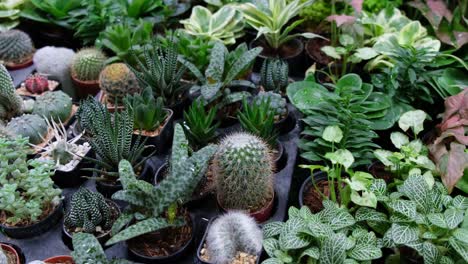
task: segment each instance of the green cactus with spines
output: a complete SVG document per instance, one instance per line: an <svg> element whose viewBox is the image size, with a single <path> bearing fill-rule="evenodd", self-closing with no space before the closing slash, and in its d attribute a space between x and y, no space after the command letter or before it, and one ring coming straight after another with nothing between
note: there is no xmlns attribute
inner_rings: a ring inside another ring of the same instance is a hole
<svg viewBox="0 0 468 264"><path fill-rule="evenodd" d="M20 96L16 94L16 90L13 83L12 79L7 70L4 66L0 64L0 120L4 120L8 121L13 117L20 115L22 112L22 100Z"/></svg>
<svg viewBox="0 0 468 264"><path fill-rule="evenodd" d="M49 120L59 121L64 122L69 118L72 112L72 98L63 92L61 91L49 91L37 97L34 106L33 110L33 114L36 114L40 116L43 116Z"/></svg>
<svg viewBox="0 0 468 264"><path fill-rule="evenodd" d="M0 61L3 61L7 64L20 64L25 62L31 59L34 52L34 47L32 42L30 38L27 34L22 31L18 30L11 30L0 33Z"/></svg>
<svg viewBox="0 0 468 264"><path fill-rule="evenodd" d="M216 177L216 185L219 201L224 208L254 211L263 207L273 196L273 182L274 164L272 154L266 142L256 136L243 132L238 132L225 137L221 142L217 152L213 160L213 170Z"/></svg>
<svg viewBox="0 0 468 264"><path fill-rule="evenodd" d="M113 104L117 101L123 103L123 98L127 95L137 93L141 91L139 86L138 81L135 75L128 67L128 66L122 63L116 63L106 66L100 74L99 79L100 87L107 95L107 100Z"/></svg>
<svg viewBox="0 0 468 264"><path fill-rule="evenodd" d="M47 135L48 131L48 127L46 121L41 117L37 115L33 114L24 114L24 115L14 118L7 124L6 128L11 134L16 135L20 135L24 137L29 137L29 143L34 144L39 144L43 142Z"/></svg>
<svg viewBox="0 0 468 264"><path fill-rule="evenodd" d="M64 221L65 226L69 228L82 228L83 232L90 233L94 233L99 225L102 229L107 230L111 227L113 223L111 217L111 208L103 196L99 193L91 191L83 187L82 187L71 197L70 207L65 216Z"/></svg>
<svg viewBox="0 0 468 264"><path fill-rule="evenodd" d="M85 48L76 53L73 59L71 67L71 74L77 79L81 81L96 81L99 79L99 75L103 69L105 65L107 58L105 54L100 50L96 48Z"/></svg>
<svg viewBox="0 0 468 264"><path fill-rule="evenodd" d="M254 99L255 104L259 105L264 101L268 101L269 99L269 104L271 111L275 112L275 117L276 119L280 119L287 115L288 112L287 107L286 99L284 98L279 94L271 91L265 92L264 93L263 91L258 93L258 94Z"/></svg>
<svg viewBox="0 0 468 264"><path fill-rule="evenodd" d="M260 74L261 80L261 84L266 91L273 91L277 93L285 90L288 85L289 79L289 68L288 63L281 59L272 58L264 60L263 65L262 65Z"/></svg>

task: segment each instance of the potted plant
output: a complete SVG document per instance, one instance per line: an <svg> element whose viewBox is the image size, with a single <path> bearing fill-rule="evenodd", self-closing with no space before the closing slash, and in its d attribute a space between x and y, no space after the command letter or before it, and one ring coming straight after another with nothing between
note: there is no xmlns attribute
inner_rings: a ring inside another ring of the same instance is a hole
<svg viewBox="0 0 468 264"><path fill-rule="evenodd" d="M0 27L1 31L4 31L12 29L16 27L20 24L20 20L19 22L20 15L19 15L21 11L24 6L25 0L20 0L18 1L7 1L0 4L0 11L2 14L0 17Z"/></svg>
<svg viewBox="0 0 468 264"><path fill-rule="evenodd" d="M36 236L47 231L58 222L62 214L61 190L55 187L51 178L53 174L53 164L36 160L28 160L27 156L29 152L28 142L27 138L17 137L14 139L0 138L0 156L3 172L0 178L2 185L0 197L6 197L0 201L0 213L1 217L0 225L3 232L10 237L21 238Z"/></svg>
<svg viewBox="0 0 468 264"><path fill-rule="evenodd" d="M94 235L102 246L109 239L111 231L111 227L120 215L120 210L117 204L109 199L105 199L100 193L93 192L81 186L79 190L72 195L69 207L65 215L62 230L62 238L68 247L72 249L72 238L74 234L82 232Z"/></svg>
<svg viewBox="0 0 468 264"><path fill-rule="evenodd" d="M119 112L110 113L107 108L92 98L83 101L78 111L78 116L81 128L86 131L85 138L89 143L96 154L96 158L86 157L84 158L97 165L95 168L88 168L84 169L95 173L96 185L97 190L102 193L105 197L110 197L113 193L122 188L121 184L118 180L118 172L117 170L119 162L124 159L128 160L141 179L147 179L147 174L150 174L149 170L145 165L147 160L155 151L145 157L143 154L145 150L155 146L145 146L146 140L140 140L132 141L134 119L127 108Z"/></svg>
<svg viewBox="0 0 468 264"><path fill-rule="evenodd" d="M287 85L289 84L289 66L284 60L276 58L269 58L263 61L262 67L260 71L260 84L261 88L265 91L271 91L276 93L285 94Z"/></svg>
<svg viewBox="0 0 468 264"><path fill-rule="evenodd" d="M198 248L197 255L199 262L204 264L213 263L247 263L251 264L260 263L260 255L262 248L262 232L255 220L244 213L240 212L229 212L210 221L208 225L205 233Z"/></svg>
<svg viewBox="0 0 468 264"><path fill-rule="evenodd" d="M274 167L273 156L268 144L258 137L247 133L242 133L238 132L225 137L221 142L212 164L212 171L215 176L215 180L218 204L224 210L244 210L259 222L265 221L269 218L273 211L274 198L275 194L274 189Z"/></svg>
<svg viewBox="0 0 468 264"><path fill-rule="evenodd" d="M191 146L195 150L197 150L216 140L217 136L217 132L216 131L219 126L219 122L215 120L217 110L216 106L208 110L205 109L205 105L202 98L198 98L193 102L188 111L184 111L184 120L182 126Z"/></svg>
<svg viewBox="0 0 468 264"><path fill-rule="evenodd" d="M0 107L5 110L0 112L0 120L7 122L12 118L18 116L22 114L22 99L17 93L11 77L6 68L2 65L0 65L0 95L3 99L0 103Z"/></svg>
<svg viewBox="0 0 468 264"><path fill-rule="evenodd" d="M18 252L18 251L14 246L7 243L0 243L0 263L11 264L22 264L24 261L24 256L20 254L22 254L22 252Z"/></svg>
<svg viewBox="0 0 468 264"><path fill-rule="evenodd" d="M83 175L80 170L86 165L83 159L84 156L88 156L91 150L89 143L80 141L82 134L78 135L70 140L67 139L67 131L61 122L58 124L52 120L51 122L46 120L48 127L52 130L53 138L42 147L37 147L44 151L40 153L38 159L55 163L55 172L52 178L55 184L62 188L73 187L81 184L86 179L81 176Z"/></svg>
<svg viewBox="0 0 468 264"><path fill-rule="evenodd" d="M241 78L248 73L255 59L261 51L261 48L256 48L249 51L245 43L241 44L233 51L229 52L222 42L216 42L211 52L210 63L204 74L190 63L184 59L180 59L185 66L197 77L201 85L192 87L192 91L200 93L209 109L215 106L218 108L217 117L221 122L221 126L231 125L238 108L239 108L239 102L245 97L250 95L249 89L256 89L254 84ZM230 118L232 122L227 122Z"/></svg>
<svg viewBox="0 0 468 264"><path fill-rule="evenodd" d="M116 259L108 260L106 255L103 249L98 240L92 234L84 233L78 233L73 235L73 245L74 251L71 253L74 263L79 264L99 263L106 264L132 264L133 262L127 260L121 259Z"/></svg>
<svg viewBox="0 0 468 264"><path fill-rule="evenodd" d="M22 31L18 30L9 30L4 32L0 32L0 59L7 68L14 70L24 68L30 66L32 63L32 58L34 54L35 50L34 46L30 38L27 34Z"/></svg>
<svg viewBox="0 0 468 264"><path fill-rule="evenodd" d="M72 80L76 86L77 97L80 99L85 99L89 95L95 96L99 91L99 76L105 65L107 58L104 53L100 50L96 48L86 48L79 51L74 55L70 70Z"/></svg>
<svg viewBox="0 0 468 264"><path fill-rule="evenodd" d="M119 165L120 179L125 189L114 194L113 199L126 201L129 205L116 222L113 227L112 237L105 245L112 245L121 241L127 241L128 252L136 261L153 262L158 261L172 263L183 255L194 238L194 221L182 205L191 194L204 173L199 168L210 160L217 147L212 145L206 147L189 157L186 148L174 148L178 150L172 154L170 171L166 178L156 187L146 182L136 179L131 164L123 160ZM184 146L188 144L180 125L176 125L173 146Z"/></svg>
<svg viewBox="0 0 468 264"><path fill-rule="evenodd" d="M129 95L124 98L124 102L125 106L133 117L134 124L133 125L134 132L133 133L134 137L142 136L142 137L146 138L146 143L150 145L158 146L157 152L162 153L166 153L170 146L168 142L172 136L173 132L173 111L170 109L164 108L163 100L161 97L155 98L151 87L146 87L141 94Z"/></svg>
<svg viewBox="0 0 468 264"><path fill-rule="evenodd" d="M62 91L48 91L37 97L34 104L32 113L45 118L49 120L54 120L58 122L61 122L66 125L69 123L76 111L77 107L73 105L71 97Z"/></svg>
<svg viewBox="0 0 468 264"><path fill-rule="evenodd" d="M298 20L288 25L290 20L299 14L300 10L306 6L310 5L314 1L306 1L301 3L300 0L290 1L288 4L286 0L276 0L278 1L259 2L255 5L251 3L241 4L235 7L241 11L247 23L258 32L257 39L250 43L251 47L261 46L263 50L260 56L262 59L274 57L278 57L288 61L292 75L297 76L301 76L305 70L298 67L303 64L301 55L304 48L302 41L298 37L314 38L321 36L311 33L302 33L290 34L292 30L302 23L302 20Z"/></svg>
<svg viewBox="0 0 468 264"><path fill-rule="evenodd" d="M28 76L25 81L21 84L20 88L15 91L20 95L31 97L36 97L41 95L47 91L53 91L58 88L60 84L56 81L52 80L49 80L47 76L43 74L36 73Z"/></svg>
<svg viewBox="0 0 468 264"><path fill-rule="evenodd" d="M274 127L276 128L280 135L285 134L295 128L296 122L292 112L289 111L286 99L279 94L271 91L265 92L261 91L252 99L252 103L259 106L265 101L269 101L269 110L273 113L274 117Z"/></svg>

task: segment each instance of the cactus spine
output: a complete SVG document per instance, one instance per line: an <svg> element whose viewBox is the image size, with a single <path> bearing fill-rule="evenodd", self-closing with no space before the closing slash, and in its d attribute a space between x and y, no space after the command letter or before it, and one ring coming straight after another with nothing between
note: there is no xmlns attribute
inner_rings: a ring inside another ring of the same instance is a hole
<svg viewBox="0 0 468 264"><path fill-rule="evenodd" d="M216 176L216 181L218 197L220 204L227 209L234 209L247 210L252 212L262 208L273 198L273 177L274 165L271 152L267 144L259 138L248 133L235 133L228 136L223 139L214 158L213 165L213 170Z"/></svg>
<svg viewBox="0 0 468 264"><path fill-rule="evenodd" d="M8 123L6 129L14 135L20 135L24 137L29 137L29 143L33 144L37 144L42 143L47 135L48 131L48 127L46 121L38 115L30 114L27 114L14 118Z"/></svg>
<svg viewBox="0 0 468 264"><path fill-rule="evenodd" d="M288 84L289 68L288 64L284 61L280 59L266 59L263 63L260 74L261 76L261 84L266 91L272 91L277 92L284 91Z"/></svg>
<svg viewBox="0 0 468 264"><path fill-rule="evenodd" d="M101 73L99 78L100 88L107 93L107 100L113 104L117 100L119 102L123 102L123 98L127 95L136 93L141 91L140 90L137 79L135 75L125 64L121 63L115 63L105 67Z"/></svg>
<svg viewBox="0 0 468 264"><path fill-rule="evenodd" d="M256 256L262 249L262 231L258 226L254 219L243 213L239 212L230 212L216 219L210 226L206 239L206 243L210 262L217 264L227 264L232 262L238 252L244 252Z"/></svg>
<svg viewBox="0 0 468 264"><path fill-rule="evenodd" d="M272 92L272 91L265 92L261 91L254 99L254 102L258 105L259 105L264 101L270 100L269 101L269 105L270 109L274 112L275 116L276 119L280 119L286 115L287 113L287 106L286 99L283 98L280 94Z"/></svg>
<svg viewBox="0 0 468 264"><path fill-rule="evenodd" d="M100 50L95 48L85 48L76 53L73 59L71 67L71 73L75 79L82 81L96 81L99 79L99 75L105 65L105 62L107 58L104 53Z"/></svg>
<svg viewBox="0 0 468 264"><path fill-rule="evenodd" d="M0 34L0 60L4 61L7 64L21 64L31 59L34 52L34 47L32 42L30 38L27 34L22 31L18 30L10 30Z"/></svg>
<svg viewBox="0 0 468 264"><path fill-rule="evenodd" d="M21 114L22 112L22 99L17 94L11 78L8 72L4 66L0 64L0 119L4 120L8 120L12 118Z"/></svg>
<svg viewBox="0 0 468 264"><path fill-rule="evenodd" d="M71 199L70 207L64 219L65 226L69 228L80 228L83 232L92 233L96 231L96 227L98 226L107 231L112 225L111 212L111 208L107 203L104 197L99 193L91 191L82 187L75 193L74 193Z"/></svg>
<svg viewBox="0 0 468 264"><path fill-rule="evenodd" d="M70 117L72 110L72 98L60 90L55 92L49 91L37 97L34 105L33 114L46 117L47 119L52 120L64 122Z"/></svg>
<svg viewBox="0 0 468 264"><path fill-rule="evenodd" d="M46 76L36 73L36 74L28 76L28 77L25 81L25 86L28 91L34 94L40 94L46 91L48 91L49 85L48 79Z"/></svg>

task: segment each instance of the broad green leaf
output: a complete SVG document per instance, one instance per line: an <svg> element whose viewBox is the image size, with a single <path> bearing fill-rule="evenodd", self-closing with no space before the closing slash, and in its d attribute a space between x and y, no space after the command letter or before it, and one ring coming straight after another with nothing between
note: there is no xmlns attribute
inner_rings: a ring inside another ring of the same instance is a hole
<svg viewBox="0 0 468 264"><path fill-rule="evenodd" d="M465 262L468 262L468 244L464 243L463 243L452 237L449 238L449 243L452 248L463 258Z"/></svg>
<svg viewBox="0 0 468 264"><path fill-rule="evenodd" d="M280 234L284 224L283 222L272 222L264 225L262 229L263 230L263 234L265 239L270 238L276 236Z"/></svg>
<svg viewBox="0 0 468 264"><path fill-rule="evenodd" d="M341 129L337 126L336 125L334 126L327 126L324 130L322 137L325 140L329 142L332 142L339 143L343 137L343 133Z"/></svg>
<svg viewBox="0 0 468 264"><path fill-rule="evenodd" d="M390 138L393 144L397 149L401 149L401 147L409 143L409 137L404 134L400 132L392 132Z"/></svg>
<svg viewBox="0 0 468 264"><path fill-rule="evenodd" d="M433 214L428 214L427 217L431 224L432 224L441 228L446 229L448 226L444 216L442 213L431 213Z"/></svg>
<svg viewBox="0 0 468 264"><path fill-rule="evenodd" d="M427 264L438 264L440 260L441 255L438 248L433 244L427 241L423 243L422 248L422 254L424 259L424 263Z"/></svg>
<svg viewBox="0 0 468 264"><path fill-rule="evenodd" d="M424 111L420 110L415 110L413 111L409 111L401 115L401 116L398 122L399 126L403 131L407 131L410 127L415 135L416 135L424 129L423 124L426 118L427 118L427 114Z"/></svg>
<svg viewBox="0 0 468 264"><path fill-rule="evenodd" d="M379 212L374 209L366 207L360 207L356 212L355 217L356 221L370 221L387 222L387 217L385 213Z"/></svg>
<svg viewBox="0 0 468 264"><path fill-rule="evenodd" d="M352 154L349 150L345 149L340 149L336 151L331 153L326 153L325 158L329 159L333 164L338 164L343 165L347 170L354 162L354 158Z"/></svg>
<svg viewBox="0 0 468 264"><path fill-rule="evenodd" d="M369 60L379 55L373 48L365 47L363 48L361 48L357 49L355 54L353 55L363 60Z"/></svg>
<svg viewBox="0 0 468 264"><path fill-rule="evenodd" d="M326 55L330 57L338 60L342 58L341 57L335 48L331 46L325 46L321 48L321 51L325 53Z"/></svg>
<svg viewBox="0 0 468 264"><path fill-rule="evenodd" d="M391 162L389 158L394 154L390 151L381 149L375 149L374 152L375 157L387 167L393 166L394 165L392 161Z"/></svg>
<svg viewBox="0 0 468 264"><path fill-rule="evenodd" d="M336 86L338 93L345 93L360 89L362 86L362 79L356 74L346 74L346 75L340 78L337 83Z"/></svg>
<svg viewBox="0 0 468 264"><path fill-rule="evenodd" d="M282 248L287 250L291 249L295 249L302 248L308 246L311 242L311 237L301 234L301 231L306 229L307 227L305 222L298 218L294 218L287 221L284 225L281 233L279 238L279 242Z"/></svg>
<svg viewBox="0 0 468 264"><path fill-rule="evenodd" d="M281 247L278 240L273 238L268 238L263 240L263 247L266 252L269 256L275 256L275 251L277 250L281 250Z"/></svg>
<svg viewBox="0 0 468 264"><path fill-rule="evenodd" d="M419 231L417 226L409 224L404 224L394 223L389 231L392 240L397 244L405 245L418 240L418 237Z"/></svg>
<svg viewBox="0 0 468 264"><path fill-rule="evenodd" d="M364 261L378 259L382 257L382 251L377 247L373 245L369 244L357 244L348 254L348 256L356 260L360 261Z"/></svg>
<svg viewBox="0 0 468 264"><path fill-rule="evenodd" d="M453 229L457 227L463 222L464 214L462 210L452 208L448 208L444 213L445 220L449 229Z"/></svg>
<svg viewBox="0 0 468 264"><path fill-rule="evenodd" d="M307 256L313 259L318 260L319 260L320 256L320 252L319 248L315 247L312 247L308 248L302 252L299 258L301 259L302 257Z"/></svg>
<svg viewBox="0 0 468 264"><path fill-rule="evenodd" d="M468 229L464 228L457 228L453 233L453 237L454 237L458 240L463 243L468 244Z"/></svg>
<svg viewBox="0 0 468 264"><path fill-rule="evenodd" d="M339 41L341 45L346 47L347 46L353 45L354 43L354 38L351 36L347 34L340 34L339 39Z"/></svg>
<svg viewBox="0 0 468 264"><path fill-rule="evenodd" d="M403 200L395 200L393 201L388 203L388 206L395 211L409 218L410 219L414 219L416 216L416 205L413 201Z"/></svg>
<svg viewBox="0 0 468 264"><path fill-rule="evenodd" d="M339 264L343 263L346 258L346 243L347 237L343 234L335 234L327 238L326 238L322 245L320 255L320 264Z"/></svg>
<svg viewBox="0 0 468 264"><path fill-rule="evenodd" d="M468 209L468 198L462 196L462 195L458 195L453 199L452 204L455 208L462 210L464 210Z"/></svg>

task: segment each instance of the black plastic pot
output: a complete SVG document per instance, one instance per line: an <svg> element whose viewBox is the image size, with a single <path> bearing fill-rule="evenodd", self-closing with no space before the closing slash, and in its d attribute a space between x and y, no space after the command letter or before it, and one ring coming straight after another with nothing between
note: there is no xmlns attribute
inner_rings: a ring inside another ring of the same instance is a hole
<svg viewBox="0 0 468 264"><path fill-rule="evenodd" d="M19 258L17 263L24 264L26 263L26 259L24 254L20 247L14 244L5 242L0 242L0 247L3 244L8 246L12 248L16 251L17 257Z"/></svg>
<svg viewBox="0 0 468 264"><path fill-rule="evenodd" d="M73 250L72 238L72 234L70 234L65 226L65 224L62 224L62 239L65 245L71 250ZM111 231L110 230L104 234L101 235L96 237L96 238L100 244L104 247L105 244L110 237L110 233ZM121 211L119 207L116 203L109 199L106 199L106 202L117 210L119 215L120 215Z"/></svg>
<svg viewBox="0 0 468 264"><path fill-rule="evenodd" d="M312 185L312 178L313 178L314 182L317 183L323 181L327 181L327 174L323 172L318 172L313 174L313 177L308 177L306 179L303 183L300 189L299 194L299 205L300 207L304 206L304 194L308 187Z"/></svg>
<svg viewBox="0 0 468 264"><path fill-rule="evenodd" d="M191 100L189 95L189 91L187 89L187 93L186 91L183 96L177 103L167 106L167 108L171 109L173 112L173 117L175 120L179 119L183 117L183 113L186 108L191 105ZM187 86L192 84L186 84Z"/></svg>
<svg viewBox="0 0 468 264"><path fill-rule="evenodd" d="M51 214L44 219L34 224L29 226L19 227L11 227L3 225L0 225L3 233L12 238L28 238L36 236L48 231L60 220L63 214L63 200L60 203Z"/></svg>
<svg viewBox="0 0 468 264"><path fill-rule="evenodd" d="M283 135L288 133L295 128L296 122L296 120L291 112L288 106L288 115L282 119L277 122L274 123L274 126L278 131L280 135Z"/></svg>
<svg viewBox="0 0 468 264"><path fill-rule="evenodd" d="M200 253L203 248L208 232L208 231L211 226L211 225L216 218L216 217L212 218L211 218L204 233L203 237L198 246L196 254L197 258L196 264L214 264L213 262L205 261L201 259ZM260 262L261 256L261 252L257 255L257 259L256 264L259 264Z"/></svg>
<svg viewBox="0 0 468 264"><path fill-rule="evenodd" d="M127 245L128 254L131 259L142 263L157 264L164 264L162 263L172 264L177 263L176 261L180 259L186 255L191 248L191 246L193 243L196 232L196 226L195 219L190 213L190 218L192 226L192 235L189 241L182 247L174 253L168 256L162 257L149 257L141 254L133 250Z"/></svg>
<svg viewBox="0 0 468 264"><path fill-rule="evenodd" d="M84 168L88 168L93 166L91 162L82 158L78 165L71 171L62 171L57 169L52 177L51 177L55 184L61 188L70 188L79 186L88 179L84 177L91 177L93 172L81 170ZM85 156L89 157L93 155L91 147Z"/></svg>
<svg viewBox="0 0 468 264"><path fill-rule="evenodd" d="M299 38L295 38L286 44L296 47L296 51L292 54L286 57L277 54L276 57L279 57L287 62L289 66L289 75L296 77L304 77L306 69L307 69L304 56L302 56L304 49L304 44ZM263 39L258 39L250 42L249 47L251 49L259 46L264 47L264 51L258 56L256 60L253 68L254 72L260 72L263 62L266 59L270 57L265 54L265 46L267 45Z"/></svg>
<svg viewBox="0 0 468 264"><path fill-rule="evenodd" d="M282 170L286 165L287 161L287 155L285 151L284 150L284 146L282 142L278 139L277 142L277 146L278 154L276 158L274 160L275 167L277 172Z"/></svg>
<svg viewBox="0 0 468 264"><path fill-rule="evenodd" d="M142 135L141 140L147 139L145 145L152 145L156 147L156 154L167 154L172 146L172 139L174 131L174 123L173 125L174 117L174 112L170 109L165 109L168 113L168 118L167 116L166 121L157 136L148 136ZM133 142L138 138L138 131L135 131L133 135ZM148 152L143 154L149 154Z"/></svg>

